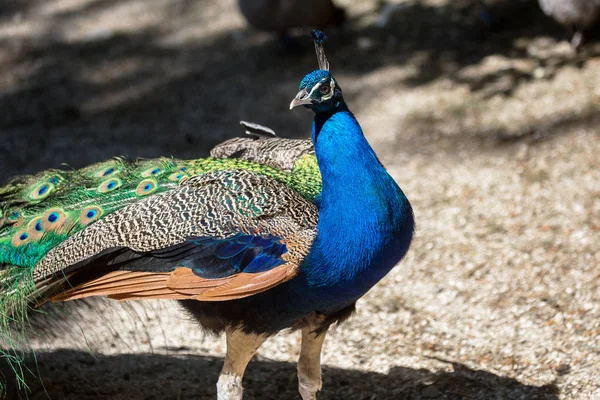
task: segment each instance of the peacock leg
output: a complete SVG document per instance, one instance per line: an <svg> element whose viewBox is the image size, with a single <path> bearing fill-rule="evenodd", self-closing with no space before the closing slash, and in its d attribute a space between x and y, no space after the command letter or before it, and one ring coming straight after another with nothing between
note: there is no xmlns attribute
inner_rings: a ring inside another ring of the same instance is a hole
<svg viewBox="0 0 600 400"><path fill-rule="evenodd" d="M322 349L326 334L326 331L318 334L314 332L314 327L309 326L302 329L302 336L301 349L298 364L297 363L299 391L303 400L316 400L316 392L320 390L322 386L320 358Z"/></svg>
<svg viewBox="0 0 600 400"><path fill-rule="evenodd" d="M217 400L241 400L243 391L242 382L243 375L247 365L262 344L266 340L266 336L251 334L246 334L239 330L226 331L227 351L223 368L219 377L217 385Z"/></svg>

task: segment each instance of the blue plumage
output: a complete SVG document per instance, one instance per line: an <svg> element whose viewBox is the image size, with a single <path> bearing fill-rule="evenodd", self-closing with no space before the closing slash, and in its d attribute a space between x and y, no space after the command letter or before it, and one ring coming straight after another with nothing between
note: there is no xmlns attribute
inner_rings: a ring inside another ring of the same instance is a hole
<svg viewBox="0 0 600 400"><path fill-rule="evenodd" d="M303 80L298 94L292 102L290 108L301 105L315 111L312 134L312 139L322 179L322 190L316 201L319 213L316 237L297 274L290 280L255 295L225 302L208 303L204 302L184 301L184 306L207 328L217 332L226 331L228 339L228 354L217 386L222 399L241 399L241 383L229 380L229 375L242 378L235 365L241 365L242 374L246 364L235 355L235 350L246 343L260 343L263 337L289 327L302 329L302 345L298 367L299 390L303 400L314 400L321 383L319 359L325 332L332 323L343 321L354 311L356 301L378 282L404 257L411 243L414 227L412 207L403 192L381 164L365 138L359 124L344 102L340 87L328 71L322 69L308 74ZM253 262L263 262L261 253L245 270L253 270ZM243 355L249 359L256 350L252 347ZM328 65L326 59L319 64Z"/></svg>
<svg viewBox="0 0 600 400"><path fill-rule="evenodd" d="M315 70L304 77L301 81L299 86L299 90L313 87L318 83L324 79L328 79L332 77L329 71L321 70Z"/></svg>
<svg viewBox="0 0 600 400"><path fill-rule="evenodd" d="M323 45L327 39L327 37L322 31L318 30L314 30L312 31L311 32L311 36L316 45Z"/></svg>
<svg viewBox="0 0 600 400"><path fill-rule="evenodd" d="M300 273L291 280L262 293L225 303L208 304L200 302L185 302L186 307L207 327L218 332L226 329L229 324L238 325L248 332L271 334L293 325L310 313L316 312L326 317L324 327L353 310L355 302L383 277L404 257L411 243L414 227L414 219L411 206L403 192L381 164L365 138L360 125L345 103L340 86L328 70L320 69L306 75L301 82L298 93L289 108L301 105L315 112L312 133L312 139L322 178L322 191L315 202L319 208L318 234L300 268ZM328 65L327 59L322 59L322 65Z"/></svg>
<svg viewBox="0 0 600 400"><path fill-rule="evenodd" d="M255 273L267 271L283 263L282 255L287 251L285 244L280 243L280 238L273 236L266 237L249 235L241 233L224 239L216 239L211 237L187 238L198 248L186 265L185 261L182 265L190 267L195 274L204 278L221 278L233 275L240 272ZM200 250L204 256L199 255Z"/></svg>
<svg viewBox="0 0 600 400"><path fill-rule="evenodd" d="M313 130L313 138L323 180L323 189L318 201L320 216L317 238L306 261L306 269L310 283L319 286L346 284L351 285L359 273L366 272L365 279L377 281L383 276L372 269L385 269L376 261L388 259L394 263L389 268L399 261L408 247L411 235L413 226L412 212L408 200L380 163L366 140L357 121L344 105L340 105L330 114L320 113L316 115ZM389 244L397 238L401 239L396 248L389 248Z"/></svg>

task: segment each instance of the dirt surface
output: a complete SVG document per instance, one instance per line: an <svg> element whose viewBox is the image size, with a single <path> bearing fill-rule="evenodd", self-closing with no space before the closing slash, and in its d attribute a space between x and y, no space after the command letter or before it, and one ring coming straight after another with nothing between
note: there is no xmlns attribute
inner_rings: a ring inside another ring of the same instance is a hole
<svg viewBox="0 0 600 400"><path fill-rule="evenodd" d="M319 399L600 399L600 97L600 43L593 36L578 55L563 40L563 29L544 17L534 2L505 1L494 8L495 24L489 29L480 25L477 9L466 1L402 1L386 22L376 1L345 2L351 20L341 29L329 31L328 53L333 71L374 149L413 203L419 227L409 256L358 303L358 314L328 336L323 356L324 386ZM213 2L202 0L8 0L0 7L0 179L66 164L77 167L116 155L152 157L163 155L190 158L205 156L213 144L242 133L237 120L246 119L269 125L284 137L308 137L311 113L286 110L302 76L317 66L310 41L301 39L295 48L285 48L278 40L247 28L232 0ZM40 320L31 344L37 353L37 364L31 355L27 364L40 379L28 376L32 399L212 399L225 348L223 339L207 336L172 302L121 305L108 301L73 304L53 318ZM297 335L281 334L266 343L248 369L245 383L247 399L297 399L295 368L299 341Z"/></svg>

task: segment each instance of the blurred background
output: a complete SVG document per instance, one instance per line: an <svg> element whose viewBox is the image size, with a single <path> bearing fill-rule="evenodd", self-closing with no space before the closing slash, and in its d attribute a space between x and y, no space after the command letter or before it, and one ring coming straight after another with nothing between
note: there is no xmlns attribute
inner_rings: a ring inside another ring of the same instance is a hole
<svg viewBox="0 0 600 400"><path fill-rule="evenodd" d="M78 167L114 156L195 158L207 156L212 145L243 133L239 119L259 122L290 138L309 138L312 113L287 110L302 77L317 66L307 27L323 27L329 38L326 48L332 71L377 154L414 204L418 230L413 247L404 261L360 302L356 317L330 334L324 350L324 399L600 399L600 139L600 38L598 26L586 20L600 12L596 0L544 0L544 11L536 0L334 0L225 0L3 0L0 11L0 179L63 165ZM44 380L30 379L31 398L76 399L213 399L224 350L223 340L206 336L170 302L115 306L115 302L96 302L69 308L74 323L43 332L31 342L39 357L29 357L31 369ZM297 336L280 335L262 347L259 358L249 366L245 382L248 399L297 399L295 371ZM582 1L591 7L580 22L565 22L561 7Z"/></svg>

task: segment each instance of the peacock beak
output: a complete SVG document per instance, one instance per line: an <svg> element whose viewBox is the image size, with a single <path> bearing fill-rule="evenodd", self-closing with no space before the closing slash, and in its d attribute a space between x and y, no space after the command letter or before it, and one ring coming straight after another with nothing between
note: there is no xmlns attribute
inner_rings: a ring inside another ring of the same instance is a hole
<svg viewBox="0 0 600 400"><path fill-rule="evenodd" d="M297 106L311 104L312 102L310 95L307 91L306 89L301 89L295 97L290 104L290 110Z"/></svg>

